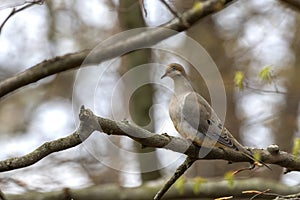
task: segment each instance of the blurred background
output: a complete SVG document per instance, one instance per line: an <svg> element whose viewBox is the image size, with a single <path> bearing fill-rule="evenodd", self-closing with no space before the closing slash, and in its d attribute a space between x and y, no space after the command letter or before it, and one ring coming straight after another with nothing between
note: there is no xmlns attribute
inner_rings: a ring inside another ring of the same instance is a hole
<svg viewBox="0 0 300 200"><path fill-rule="evenodd" d="M226 114L225 125L237 139L247 146L265 148L271 144L278 144L281 150L292 152L294 139L300 136L299 130L300 70L300 18L299 11L280 1L268 0L240 0L214 15L205 18L182 34L192 38L202 45L216 65L222 77L226 91ZM190 75L196 89L210 101L210 96L202 76L189 63L178 55L156 49L143 49L101 64L108 67L91 66L77 71L73 70L49 77L17 91L2 99L0 103L0 132L1 160L31 152L43 143L65 136L73 132L78 124L78 112L81 104L91 107L97 115L118 120L129 119L138 125L157 133L167 132L172 135L178 135L173 127L168 115L168 104L172 94L172 82L169 80L160 84L145 84L136 88L128 98L129 89L136 86L138 77L151 81L162 75L164 64L175 62L183 64ZM175 18L159 0L144 0L144 9L138 0L98 0L82 1L52 0L26 9L10 18L3 28L0 37L0 81L52 57L91 48L113 35L128 30L141 27L156 27ZM26 168L0 174L0 187L3 192L18 193L29 191L49 191L65 187L78 188L107 183L113 183L128 187L138 186L147 181L170 176L185 157L179 154L161 149L141 148L138 144L127 138L95 133L84 144L68 150L51 155L34 165ZM245 163L229 165L224 161L199 161L187 172L186 177L200 176L206 179L222 179L225 173L245 165ZM300 184L300 174L296 172L283 175L283 168L272 166L273 172L264 168L239 174L239 178L261 177L291 185ZM0 1L0 24L4 21L14 7L22 5L25 1ZM194 0L174 0L166 2L180 14L194 6ZM161 67L145 67L127 81L118 82L126 73L135 67L149 63L159 63ZM175 51L185 48L185 41L169 38ZM234 80L237 71L243 72L243 87L237 87ZM267 81L263 80L259 74L267 65L272 77ZM199 55L199 59L206 59L207 55ZM149 162L155 168L149 170ZM116 83L120 84L116 89Z"/></svg>

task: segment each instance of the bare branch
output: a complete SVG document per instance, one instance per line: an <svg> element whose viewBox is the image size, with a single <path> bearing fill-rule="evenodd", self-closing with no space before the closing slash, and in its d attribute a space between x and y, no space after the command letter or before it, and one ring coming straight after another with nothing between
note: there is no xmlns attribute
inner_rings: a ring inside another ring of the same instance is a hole
<svg viewBox="0 0 300 200"><path fill-rule="evenodd" d="M287 92L279 91L280 90L275 91L271 90L265 90L260 88L256 88L249 85L250 84L245 84L245 88L246 88L260 94L264 93L269 94L279 94L284 95L288 94Z"/></svg>
<svg viewBox="0 0 300 200"><path fill-rule="evenodd" d="M190 25L192 25L202 18L210 14L218 11L233 0L211 0L204 2L199 6L193 8L182 14L181 18L182 20L176 18L161 27L173 30L175 31L166 32L166 29L151 29L140 34L127 38L127 40L119 40L112 44L93 53L93 55L85 64L89 65L90 64L99 63L112 58L119 56L136 49L148 47L176 34L176 31L180 32L186 30L188 27L181 21L185 21ZM82 63L91 50L85 50L83 51L56 57L49 60L46 60L12 77L8 78L0 83L0 98L17 89L34 82L54 74L68 70L80 67Z"/></svg>
<svg viewBox="0 0 300 200"><path fill-rule="evenodd" d="M148 13L147 12L147 8L146 10L144 0L139 0L140 7L141 7L144 13L145 17L147 17Z"/></svg>
<svg viewBox="0 0 300 200"><path fill-rule="evenodd" d="M300 10L300 0L280 0L283 2L292 6L298 10L299 12Z"/></svg>
<svg viewBox="0 0 300 200"><path fill-rule="evenodd" d="M181 18L180 14L175 11L165 0L160 0L172 14L176 17L180 19Z"/></svg>
<svg viewBox="0 0 300 200"><path fill-rule="evenodd" d="M192 164L197 160L193 159L189 158L191 157L187 157L183 164L180 165L177 169L173 176L168 180L155 196L154 199L155 200L160 200L162 197L170 188L178 179L180 176L184 174L186 170L190 168Z"/></svg>
<svg viewBox="0 0 300 200"><path fill-rule="evenodd" d="M181 17L181 14L176 11L164 0L160 0L165 6L175 17L179 19L181 23L185 25L186 27L190 27L190 25L185 19Z"/></svg>
<svg viewBox="0 0 300 200"><path fill-rule="evenodd" d="M284 196L281 195L275 198L274 200L296 200L300 198L300 193L295 193L297 194L293 194Z"/></svg>
<svg viewBox="0 0 300 200"><path fill-rule="evenodd" d="M249 194L243 194L243 191L254 190L263 191L269 189L277 196L288 195L288 194L299 193L299 186L287 186L279 182L267 180L268 179L252 178L247 178L243 180L234 180L235 184L232 188L226 180L210 180L200 185L200 193L198 194L194 192L195 184L192 180L188 179L184 186L184 194L182 194L175 188L171 188L164 197L164 200L185 199L213 199L230 194L234 196L234 199L248 199L250 198ZM118 184L106 184L91 186L86 188L74 189L68 189L68 194L77 200L95 199L100 200L115 199L113 200L136 199L151 199L155 194L162 186L162 182L160 181L155 182L151 181L151 183L146 183L139 187L130 188L122 187ZM6 194L8 200L21 200L44 199L59 200L71 198L66 198L66 189L62 189L48 192L38 192L34 191L23 194ZM263 194L259 199L269 199L273 196Z"/></svg>
<svg viewBox="0 0 300 200"><path fill-rule="evenodd" d="M0 172L14 170L14 169L23 168L31 165L39 161L50 154L56 152L68 149L76 146L82 143L95 129L96 128L91 128L92 120L89 120L87 124L86 122L86 118L85 116L89 115L89 114L85 112L90 112L87 110L81 109L79 117L82 123L81 122L80 126L77 131L66 137L61 138L50 142L47 142L42 145L30 153L20 157L12 158L2 161L0 161Z"/></svg>
<svg viewBox="0 0 300 200"><path fill-rule="evenodd" d="M45 143L29 154L23 156L0 161L0 172L12 170L29 166L37 162L48 155L52 153L74 147L82 143L92 132L97 131L103 132L109 135L113 135L126 136L140 143L144 147L149 147L162 148L185 154L194 159L205 159L209 160L220 159L227 160L231 162L250 162L251 160L240 152L227 149L214 148L210 149L208 154L204 156L199 153L199 147L183 138L174 137L166 134L161 134L161 135L150 132L137 126L131 125L127 122L120 122L96 116L89 109L85 109L82 106L79 116L81 123L77 131L66 137ZM282 151L279 151L278 147L272 146L272 148L268 148L268 150L258 149L252 149L252 151L261 154L261 161L268 164L275 164L287 168L287 172L294 171L300 171L300 160L292 155Z"/></svg>
<svg viewBox="0 0 300 200"><path fill-rule="evenodd" d="M30 7L34 5L39 4L39 5L43 4L45 0L36 0L28 2L27 2L19 8L17 9L18 8L13 8L11 12L5 19L0 26L0 35L3 28L6 23L11 17L17 13Z"/></svg>

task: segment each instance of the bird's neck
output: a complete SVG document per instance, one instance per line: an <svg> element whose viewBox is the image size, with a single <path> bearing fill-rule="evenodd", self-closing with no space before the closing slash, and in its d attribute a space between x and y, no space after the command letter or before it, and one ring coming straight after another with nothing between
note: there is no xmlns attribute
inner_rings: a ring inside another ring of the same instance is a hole
<svg viewBox="0 0 300 200"><path fill-rule="evenodd" d="M177 77L173 77L174 83L174 89L175 95L182 94L189 92L193 92L194 91L192 85L190 81L187 77L183 76L175 76Z"/></svg>

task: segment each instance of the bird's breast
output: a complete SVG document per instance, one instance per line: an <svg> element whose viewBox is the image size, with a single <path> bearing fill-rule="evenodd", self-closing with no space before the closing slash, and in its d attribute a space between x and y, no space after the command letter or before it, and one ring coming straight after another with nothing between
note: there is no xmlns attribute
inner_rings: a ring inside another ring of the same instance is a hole
<svg viewBox="0 0 300 200"><path fill-rule="evenodd" d="M197 130L192 127L184 118L183 113L183 105L182 105L179 103L184 101L180 101L180 98L173 97L171 100L169 110L170 117L174 125L174 126L180 135L185 138L193 140L193 138L195 138L197 134Z"/></svg>

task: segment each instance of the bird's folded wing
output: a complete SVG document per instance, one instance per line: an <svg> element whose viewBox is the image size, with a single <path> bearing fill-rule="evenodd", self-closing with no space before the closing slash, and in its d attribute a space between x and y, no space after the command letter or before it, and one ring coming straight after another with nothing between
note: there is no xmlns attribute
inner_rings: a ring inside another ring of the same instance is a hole
<svg viewBox="0 0 300 200"><path fill-rule="evenodd" d="M200 133L197 134L203 134L212 139L230 148L237 149L237 147L233 144L232 140L227 132L226 128L224 128L220 120L212 109L211 107L205 99L197 93L191 92L185 95L184 101L182 105L182 116L185 121L192 127Z"/></svg>

